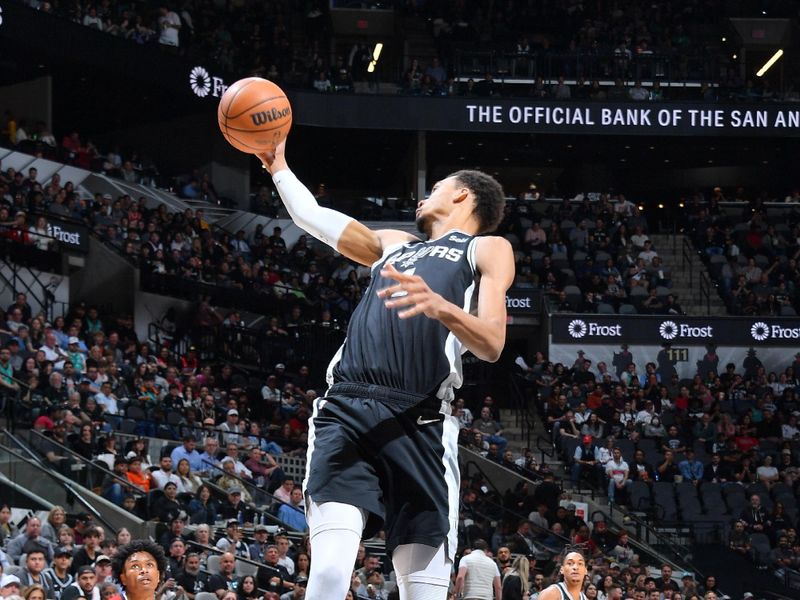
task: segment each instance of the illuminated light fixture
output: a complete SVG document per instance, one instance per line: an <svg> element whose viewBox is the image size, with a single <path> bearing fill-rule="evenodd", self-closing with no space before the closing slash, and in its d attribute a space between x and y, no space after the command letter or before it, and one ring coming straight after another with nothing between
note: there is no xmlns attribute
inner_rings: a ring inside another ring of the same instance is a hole
<svg viewBox="0 0 800 600"><path fill-rule="evenodd" d="M375 45L372 56L372 60L368 66L367 70L369 73L373 73L381 54L383 47L383 43L379 42Z"/></svg>
<svg viewBox="0 0 800 600"><path fill-rule="evenodd" d="M638 205L638 210L640 211L644 211L644 205L640 205L642 204Z"/></svg>
<svg viewBox="0 0 800 600"><path fill-rule="evenodd" d="M758 77L762 77L774 64L778 60L783 56L784 52L782 49L778 49L773 55L759 70L756 74Z"/></svg>
<svg viewBox="0 0 800 600"><path fill-rule="evenodd" d="M680 202L679 205L680 208L684 208L685 206L684 202Z"/></svg>
<svg viewBox="0 0 800 600"><path fill-rule="evenodd" d="M726 40L727 42L726 37L722 37L721 40L722 42L726 42Z"/></svg>
<svg viewBox="0 0 800 600"><path fill-rule="evenodd" d="M663 209L664 208L664 204L663 203L659 203L658 206L659 209Z"/></svg>
<svg viewBox="0 0 800 600"><path fill-rule="evenodd" d="M736 60L738 58L737 54L733 54L732 57L733 60Z"/></svg>

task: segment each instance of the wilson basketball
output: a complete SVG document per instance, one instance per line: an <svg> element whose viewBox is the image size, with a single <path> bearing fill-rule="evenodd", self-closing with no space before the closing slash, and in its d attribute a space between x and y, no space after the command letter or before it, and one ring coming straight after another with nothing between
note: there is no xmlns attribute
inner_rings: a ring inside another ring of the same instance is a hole
<svg viewBox="0 0 800 600"><path fill-rule="evenodd" d="M243 152L254 154L273 150L288 135L292 122L291 106L283 90L273 82L258 77L252 77L238 80L226 90L221 99L218 108L218 124L226 140L237 149Z"/></svg>

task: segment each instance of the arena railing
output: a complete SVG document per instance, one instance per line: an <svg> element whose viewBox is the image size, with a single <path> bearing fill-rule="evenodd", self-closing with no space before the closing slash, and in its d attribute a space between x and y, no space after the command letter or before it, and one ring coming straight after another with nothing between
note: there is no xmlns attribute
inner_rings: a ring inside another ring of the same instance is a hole
<svg viewBox="0 0 800 600"><path fill-rule="evenodd" d="M0 465L9 464L7 476L12 481L19 481L23 479L17 476L15 469L11 464L16 464L25 469L26 476L32 471L46 478L44 483L37 477L30 491L36 493L37 489L36 484L47 488L47 492L38 493L43 500L64 506L74 505L76 501L80 504L80 510L92 514L95 519L111 531L117 530L82 492L66 475L54 472L49 465L6 429L2 429L2 436L3 440L0 444L0 454L7 453L6 460L0 459ZM9 444L13 444L17 449L11 448ZM54 497L61 493L61 498Z"/></svg>
<svg viewBox="0 0 800 600"><path fill-rule="evenodd" d="M112 415L104 415L105 420L113 427L120 427L113 431L114 436L124 439L131 439L142 438L148 441L149 447L157 452L160 457L167 447L170 451L180 443L184 435L192 434L200 444L204 438L212 436L218 439L223 432L216 427L212 428L199 425L177 424L169 423L171 413L167 413L168 423L156 426L156 420L147 416L139 417ZM305 447L300 444L295 448L287 450L288 446L283 446L285 441L280 438L261 435L241 434L241 436L248 439L254 437L258 439L259 447L265 442L275 442L284 448L284 454L291 456L301 452L305 452ZM154 429L158 432L158 427L169 427L170 437L150 436L140 430L144 429ZM276 460L283 455L279 455Z"/></svg>
<svg viewBox="0 0 800 600"><path fill-rule="evenodd" d="M639 79L647 82L659 81L664 88L673 85L682 88L692 87L699 88L702 82L717 82L719 56L685 54L679 55L652 53L633 54L628 57L610 51L604 54L580 51L566 52L532 52L523 54L497 49L485 51L470 49L456 49L453 58L453 69L457 75L456 80L462 82L471 78L478 82L487 72L505 83L533 84L539 76L549 85L555 84L560 76L569 75L568 83L575 85L576 78L583 77L588 83L595 79L599 80L604 87L612 86L617 78L622 79L627 85Z"/></svg>
<svg viewBox="0 0 800 600"><path fill-rule="evenodd" d="M126 478L121 477L112 470L100 459L91 460L79 454L70 448L34 429L29 429L25 433L29 447L35 450L44 462L47 462L44 449L48 446L56 447L62 456L68 457L67 464L59 466L49 465L52 469L68 471L79 485L88 489L97 494L102 496L102 486L105 481L112 480L122 485L127 494L132 495L147 508L149 509L148 494L134 485Z"/></svg>
<svg viewBox="0 0 800 600"><path fill-rule="evenodd" d="M179 445L178 440L166 440L159 438L148 437L130 433L126 433L115 431L113 433L116 438L132 440L137 439L144 439L146 443L146 448L151 458L159 457L163 455ZM254 501L255 506L259 509L259 512L265 511L264 506L273 506L286 504L265 490L242 478L234 475L232 477L242 484L241 485L247 489ZM213 478L210 477L203 480L207 483L210 483L214 489L222 491L215 483ZM220 475L224 473L222 469L210 463L207 463L209 467ZM257 497L267 501L261 508L255 501ZM274 515L269 515L271 519L281 525L286 525ZM219 430L214 430L213 433L220 434ZM289 506L295 510L301 511L295 507Z"/></svg>

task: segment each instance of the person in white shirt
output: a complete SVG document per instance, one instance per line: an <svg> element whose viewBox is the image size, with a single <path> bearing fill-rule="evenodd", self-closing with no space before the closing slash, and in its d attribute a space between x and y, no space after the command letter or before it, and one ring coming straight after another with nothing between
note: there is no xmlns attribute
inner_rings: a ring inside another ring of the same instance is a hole
<svg viewBox="0 0 800 600"><path fill-rule="evenodd" d="M458 413L457 417L459 421L460 428L470 428L474 419L472 412L467 408L465 407L464 398L458 398L455 403L456 412L454 410L454 414Z"/></svg>
<svg viewBox="0 0 800 600"><path fill-rule="evenodd" d="M485 555L489 545L482 539L477 539L472 546L472 551L461 559L455 584L454 594L457 598L462 597L466 600L501 600L501 581L499 569L495 561Z"/></svg>
<svg viewBox="0 0 800 600"><path fill-rule="evenodd" d="M100 392L96 393L94 397L97 404L103 407L104 411L109 414L116 415L120 414L117 397L112 392L112 387L110 382L106 381L101 386Z"/></svg>
<svg viewBox="0 0 800 600"><path fill-rule="evenodd" d="M54 363L54 367L57 371L63 369L64 360L68 358L67 354L63 349L58 346L57 340L55 334L49 331L45 335L45 343L38 350L42 351L45 355L45 359Z"/></svg>
<svg viewBox="0 0 800 600"><path fill-rule="evenodd" d="M181 27L181 22L180 17L166 6L160 7L160 15L158 22L160 31L159 44L177 47L179 46L179 31Z"/></svg>
<svg viewBox="0 0 800 600"><path fill-rule="evenodd" d="M613 459L606 465L606 473L609 477L608 494L609 503L614 503L616 500L616 494L617 490L624 490L631 485L632 481L629 478L629 467L626 461L623 460L620 448L613 448Z"/></svg>
<svg viewBox="0 0 800 600"><path fill-rule="evenodd" d="M160 463L160 469L151 472L151 480L155 483L157 488L163 490L168 481L174 483L179 490L181 487L182 483L179 477L172 472L172 459L170 455L161 456Z"/></svg>

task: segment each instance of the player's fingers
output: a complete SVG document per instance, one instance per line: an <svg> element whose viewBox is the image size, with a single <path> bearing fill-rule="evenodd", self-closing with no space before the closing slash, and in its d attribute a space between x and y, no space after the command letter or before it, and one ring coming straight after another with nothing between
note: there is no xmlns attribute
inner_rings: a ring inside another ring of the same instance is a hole
<svg viewBox="0 0 800 600"><path fill-rule="evenodd" d="M402 283L401 284L393 285L382 289L377 292L378 297L384 298L389 297L394 294L400 292L405 291Z"/></svg>
<svg viewBox="0 0 800 600"><path fill-rule="evenodd" d="M388 308L395 308L401 306L407 306L412 304L416 304L418 300L412 293L407 295L390 299L385 301L385 306Z"/></svg>

